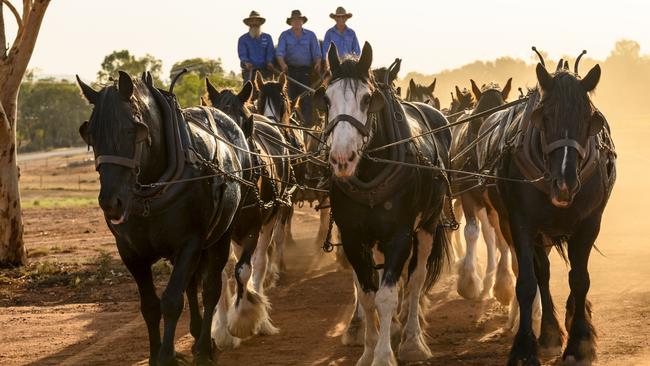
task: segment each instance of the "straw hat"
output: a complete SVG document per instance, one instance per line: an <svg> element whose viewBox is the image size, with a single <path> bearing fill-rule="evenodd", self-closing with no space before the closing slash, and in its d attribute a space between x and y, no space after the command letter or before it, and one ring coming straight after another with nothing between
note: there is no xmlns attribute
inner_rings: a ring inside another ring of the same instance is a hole
<svg viewBox="0 0 650 366"><path fill-rule="evenodd" d="M339 6L336 10L335 13L330 13L330 18L334 19L338 16L344 16L348 19L352 17L352 13L348 13L344 8Z"/></svg>
<svg viewBox="0 0 650 366"><path fill-rule="evenodd" d="M250 23L253 20L258 20L262 23L259 24L264 24L266 20L265 18L261 17L259 13L258 12L253 10L252 12L251 10L249 17L243 19L243 21L245 25L250 26L249 22Z"/></svg>
<svg viewBox="0 0 650 366"><path fill-rule="evenodd" d="M291 25L291 20L294 18L301 18L303 21L303 23L306 23L308 19L308 18L302 15L300 10L293 10L291 13L291 15L286 21L288 25Z"/></svg>

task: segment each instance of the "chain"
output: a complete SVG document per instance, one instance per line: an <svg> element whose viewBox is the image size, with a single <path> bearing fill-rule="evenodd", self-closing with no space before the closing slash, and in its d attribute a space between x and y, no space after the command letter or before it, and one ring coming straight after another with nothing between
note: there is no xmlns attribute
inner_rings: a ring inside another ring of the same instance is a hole
<svg viewBox="0 0 650 366"><path fill-rule="evenodd" d="M331 253L334 249L335 246L340 246L344 245L341 243L332 243L332 233L334 221L333 216L332 210L330 210L329 215L329 223L327 235L322 247L322 250L326 253Z"/></svg>

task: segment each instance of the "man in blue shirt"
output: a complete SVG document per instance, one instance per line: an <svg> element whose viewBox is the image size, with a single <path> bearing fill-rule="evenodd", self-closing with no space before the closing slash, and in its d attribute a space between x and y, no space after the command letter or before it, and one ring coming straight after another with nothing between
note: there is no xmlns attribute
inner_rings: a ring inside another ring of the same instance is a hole
<svg viewBox="0 0 650 366"><path fill-rule="evenodd" d="M303 16L299 10L293 10L290 17L285 21L292 27L285 31L280 35L276 54L278 63L282 71L288 74L288 76L305 85L310 85L310 78L312 71L319 75L321 70L321 48L316 36L312 31L303 28L303 24L307 22L307 17ZM301 99L300 107L306 124L311 127L312 123L312 108L313 96L309 94L305 94ZM290 81L288 93L292 101L306 90L302 87Z"/></svg>
<svg viewBox="0 0 650 366"><path fill-rule="evenodd" d="M249 32L240 37L238 43L238 52L242 70L243 82L245 83L253 78L256 71L260 71L266 79L272 77L274 52L274 46L272 38L269 34L261 32L261 25L265 23L265 18L261 17L259 13L255 11L251 11L250 16L242 21L249 27Z"/></svg>
<svg viewBox="0 0 650 366"><path fill-rule="evenodd" d="M353 16L352 14L347 12L343 7L338 7L335 12L330 14L330 17L336 21L336 25L327 31L324 38L323 45L322 54L326 55L332 42L337 46L338 53L341 58L347 55L360 56L360 47L355 31L346 26L346 21Z"/></svg>

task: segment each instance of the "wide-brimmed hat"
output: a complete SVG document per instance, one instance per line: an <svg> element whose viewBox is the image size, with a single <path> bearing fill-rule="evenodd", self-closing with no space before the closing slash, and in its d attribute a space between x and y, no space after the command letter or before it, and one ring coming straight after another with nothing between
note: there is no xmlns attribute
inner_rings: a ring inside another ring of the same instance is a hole
<svg viewBox="0 0 650 366"><path fill-rule="evenodd" d="M286 21L288 25L291 25L291 20L294 18L301 18L303 21L303 23L306 23L308 19L308 18L302 15L300 10L292 10L291 15Z"/></svg>
<svg viewBox="0 0 650 366"><path fill-rule="evenodd" d="M260 14L256 11L252 10L254 11L251 11L249 17L243 19L244 25L245 23L248 27L249 26L251 25L249 24L251 20L258 20L263 24L265 23L266 19L260 16Z"/></svg>
<svg viewBox="0 0 650 366"><path fill-rule="evenodd" d="M348 13L344 8L339 6L336 10L335 13L330 13L330 18L334 19L338 16L344 16L348 19L352 17L352 13Z"/></svg>

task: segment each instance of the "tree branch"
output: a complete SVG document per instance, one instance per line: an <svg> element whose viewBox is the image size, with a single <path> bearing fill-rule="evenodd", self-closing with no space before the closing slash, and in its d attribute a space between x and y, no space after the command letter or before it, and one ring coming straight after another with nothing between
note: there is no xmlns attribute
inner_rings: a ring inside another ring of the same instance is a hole
<svg viewBox="0 0 650 366"><path fill-rule="evenodd" d="M4 6L0 2L0 60L4 59L5 58L7 53L6 38L4 19L3 10Z"/></svg>
<svg viewBox="0 0 650 366"><path fill-rule="evenodd" d="M9 62L11 63L12 71L5 82L4 89L8 91L17 91L30 59L38 36L44 15L51 0L39 0L35 3L30 5L31 9L29 14L25 20L24 29L20 36L12 46L8 54ZM8 98L8 95L2 95L3 98Z"/></svg>
<svg viewBox="0 0 650 366"><path fill-rule="evenodd" d="M16 21L18 25L18 33L20 33L23 29L23 23L22 19L20 15L17 11L13 4L10 3L9 0L1 0L3 3L7 5L7 6L13 14L16 19Z"/></svg>
<svg viewBox="0 0 650 366"><path fill-rule="evenodd" d="M23 20L27 21L26 20L32 8L33 3L32 0L23 0Z"/></svg>

